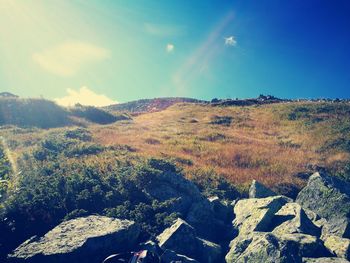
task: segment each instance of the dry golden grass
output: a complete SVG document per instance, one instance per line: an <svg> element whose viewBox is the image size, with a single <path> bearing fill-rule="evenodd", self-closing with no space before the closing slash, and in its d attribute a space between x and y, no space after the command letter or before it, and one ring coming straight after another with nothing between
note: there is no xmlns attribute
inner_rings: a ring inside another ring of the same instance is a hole
<svg viewBox="0 0 350 263"><path fill-rule="evenodd" d="M328 114L321 111L311 118L291 120L284 116L293 109L300 107L309 107L313 110L318 107L331 107L327 104L307 103L282 103L261 106L241 107L213 107L209 105L191 104L177 104L163 111L143 114L134 117L132 121L122 121L107 125L92 125L87 128L92 132L94 142L105 146L122 145L127 145L137 150L135 154L148 157L164 157L173 159L184 171L186 176L191 179L205 174L209 171L225 178L236 185L244 189L250 184L251 180L256 179L269 186L274 186L286 183L301 187L306 182L294 175L310 170L310 165L316 165L330 167L340 167L345 163L350 163L350 157L349 150L339 148L323 148L328 142L341 138L345 135L350 143L350 115L332 108ZM41 140L50 134L63 132L68 128L25 130L5 129L1 130L2 136L7 139L9 146L14 140L13 152L14 158L36 147ZM91 157L97 162L103 162L103 155L97 158ZM309 123L315 116L323 120ZM223 124L212 124L218 120L223 120ZM350 112L350 105L346 105L346 112ZM230 124L224 121L231 120ZM21 143L16 148L16 143Z"/></svg>
<svg viewBox="0 0 350 263"><path fill-rule="evenodd" d="M344 160L350 157L345 153L338 153L334 156L316 153L320 146L326 140L322 126L316 127L314 131L308 130L299 123L276 117L276 109L282 108L287 105L268 105L256 107L212 107L207 105L177 104L161 112L145 114L135 117L132 122L118 123L104 127L94 126L93 131L95 141L104 145L126 144L136 148L141 155L149 156L172 157L178 160L179 165L183 166L186 176L192 179L195 169L212 169L235 184L244 186L250 183L252 179L256 179L270 186L283 183L290 183L301 187L304 182L294 174L306 171L311 164L324 165L339 159ZM233 118L230 126L209 124L214 116L228 116ZM190 163L180 160L190 160Z"/></svg>

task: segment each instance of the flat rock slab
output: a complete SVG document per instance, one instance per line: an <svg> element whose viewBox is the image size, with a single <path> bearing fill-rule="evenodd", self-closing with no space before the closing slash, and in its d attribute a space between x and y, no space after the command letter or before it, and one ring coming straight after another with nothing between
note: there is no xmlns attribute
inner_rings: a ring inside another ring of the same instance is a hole
<svg viewBox="0 0 350 263"><path fill-rule="evenodd" d="M59 263L68 262L100 262L110 254L123 251L134 246L140 233L140 229L133 221L123 220L101 216L88 216L67 221L60 224L40 238L35 237L28 240L18 247L9 257L10 262L36 262L34 263L45 262Z"/></svg>

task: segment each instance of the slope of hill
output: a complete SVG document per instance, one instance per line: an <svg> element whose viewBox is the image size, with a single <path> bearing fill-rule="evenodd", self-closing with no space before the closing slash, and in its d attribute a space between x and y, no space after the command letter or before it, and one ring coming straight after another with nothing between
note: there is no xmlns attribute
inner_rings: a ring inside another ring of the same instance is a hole
<svg viewBox="0 0 350 263"><path fill-rule="evenodd" d="M238 186L245 187L254 177L269 186L277 188L300 187L304 184L300 173L309 172L317 166L327 167L339 175L345 176L346 172L342 170L349 162L350 122L350 104L346 102L333 103L321 102L291 102L287 103L269 104L260 106L238 107L214 107L209 105L187 104L180 104L170 107L164 111L141 115L134 118L134 122L124 125L116 125L112 128L100 128L92 130L95 140L102 145L127 144L138 150L140 154L147 156L169 157L177 161L185 169L187 177L199 180L204 177L222 176Z"/></svg>
<svg viewBox="0 0 350 263"><path fill-rule="evenodd" d="M0 125L15 125L23 127L29 127L50 128L67 126L72 125L80 125L88 122L102 124L107 124L115 122L115 121L129 119L129 117L125 115L116 115L97 108L78 105L70 108L65 108L58 105L51 101L43 99L23 99L8 95L0 97Z"/></svg>
<svg viewBox="0 0 350 263"><path fill-rule="evenodd" d="M117 122L107 125L88 125L84 128L66 126L53 129L41 129L1 125L0 158L0 232L5 233L0 240L0 251L7 251L34 234L42 234L63 220L90 214L98 214L134 220L142 224L144 232L151 236L160 232L180 215L170 208L178 205L176 198L164 202L154 201L142 191L152 178L167 178L168 173L182 174L193 181L206 196L216 195L225 199L232 200L241 195L246 196L248 186L254 178L272 188L275 192L293 197L304 186L311 172L322 169L328 170L332 175L350 181L350 103L345 101L335 102L285 102L248 106L223 106L207 104L187 103L174 104L162 111L141 114L134 117L133 121ZM58 108L62 115L71 117L68 109ZM57 108L53 102L43 102L43 106ZM79 120L83 120L85 112L79 109ZM36 117L41 121L50 116L43 114ZM12 111L29 109L12 107ZM154 182L157 191L158 179ZM6 112L7 106L0 112Z"/></svg>
<svg viewBox="0 0 350 263"><path fill-rule="evenodd" d="M177 103L208 103L208 102L200 100L189 98L178 98L174 97L176 98L165 98L143 99L129 102L112 105L105 107L105 109L112 111L127 111L133 113L147 113L160 111L165 109Z"/></svg>

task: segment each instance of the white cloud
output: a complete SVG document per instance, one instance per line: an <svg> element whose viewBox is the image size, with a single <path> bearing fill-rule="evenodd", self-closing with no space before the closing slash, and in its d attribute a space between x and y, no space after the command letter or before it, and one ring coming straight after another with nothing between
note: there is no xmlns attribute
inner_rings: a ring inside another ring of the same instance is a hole
<svg viewBox="0 0 350 263"><path fill-rule="evenodd" d="M89 89L86 87L82 87L77 91L76 91L72 89L67 89L67 95L61 98L58 98L54 99L59 105L66 106L73 106L78 103L85 105L100 107L118 103L117 101L114 101L106 96L106 95L101 94L97 94L93 91Z"/></svg>
<svg viewBox="0 0 350 263"><path fill-rule="evenodd" d="M231 46L235 46L237 45L237 41L234 36L228 36L230 37L224 38L225 40L225 45Z"/></svg>
<svg viewBox="0 0 350 263"><path fill-rule="evenodd" d="M169 43L166 45L166 51L169 53L173 52L175 48L175 46L173 44Z"/></svg>
<svg viewBox="0 0 350 263"><path fill-rule="evenodd" d="M173 25L157 24L149 23L145 23L144 26L145 31L149 34L160 37L170 37L179 36L185 34L186 30L187 29L183 26Z"/></svg>
<svg viewBox="0 0 350 263"><path fill-rule="evenodd" d="M89 43L77 41L72 41L68 42L65 42L47 49L40 52L34 53L32 57L35 62L45 70L51 73L61 76L70 76L74 75L79 71L85 66L93 62L103 60L109 57L109 51L103 48L101 48Z"/></svg>

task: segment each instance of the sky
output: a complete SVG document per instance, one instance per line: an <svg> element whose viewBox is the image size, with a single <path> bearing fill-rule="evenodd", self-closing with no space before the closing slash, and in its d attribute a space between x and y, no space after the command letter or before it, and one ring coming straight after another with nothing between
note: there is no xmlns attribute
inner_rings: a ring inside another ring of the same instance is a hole
<svg viewBox="0 0 350 263"><path fill-rule="evenodd" d="M78 102L83 104L100 106L145 98L164 97L190 97L209 100L213 98L247 98L256 97L260 94L268 94L283 98L350 98L350 1L302 0L231 1L227 0L167 0L163 1L153 0L0 0L0 91L7 91L23 97L41 97L54 100L63 105L72 105Z"/></svg>

